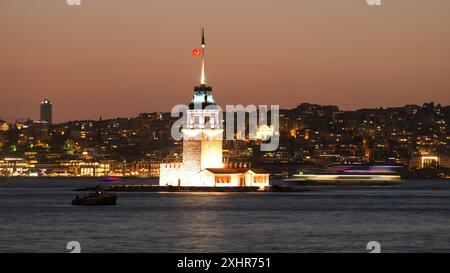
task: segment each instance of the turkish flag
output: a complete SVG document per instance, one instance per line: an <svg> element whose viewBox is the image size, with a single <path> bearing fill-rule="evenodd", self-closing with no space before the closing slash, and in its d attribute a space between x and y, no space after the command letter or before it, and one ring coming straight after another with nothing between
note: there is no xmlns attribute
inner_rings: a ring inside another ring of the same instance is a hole
<svg viewBox="0 0 450 273"><path fill-rule="evenodd" d="M192 53L193 56L201 56L202 52L201 54L201 49L194 49Z"/></svg>

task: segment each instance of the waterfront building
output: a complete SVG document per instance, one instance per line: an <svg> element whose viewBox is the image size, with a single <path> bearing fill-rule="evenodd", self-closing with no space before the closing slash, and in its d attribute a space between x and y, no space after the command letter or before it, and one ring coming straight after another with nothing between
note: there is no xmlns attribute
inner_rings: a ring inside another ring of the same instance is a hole
<svg viewBox="0 0 450 273"><path fill-rule="evenodd" d="M439 167L450 168L450 156L446 155L420 155L422 156L418 156L412 157L409 161L409 169L434 168Z"/></svg>
<svg viewBox="0 0 450 273"><path fill-rule="evenodd" d="M4 159L0 159L0 176L32 176L34 173L30 171L35 167L36 161L34 160L27 160L23 158L2 158Z"/></svg>
<svg viewBox="0 0 450 273"><path fill-rule="evenodd" d="M223 137L222 120L221 113L216 104L212 95L212 87L207 85L205 74L205 50L206 46L205 41L204 31L202 31L201 49L197 50L201 57L201 78L199 86L194 87L194 94L186 114L187 114L186 124L182 130L183 138L183 161L178 163L162 163L160 167L160 186L190 186L213 187L237 187L256 186L262 188L269 185L269 173L261 169L246 169L224 168L222 144Z"/></svg>

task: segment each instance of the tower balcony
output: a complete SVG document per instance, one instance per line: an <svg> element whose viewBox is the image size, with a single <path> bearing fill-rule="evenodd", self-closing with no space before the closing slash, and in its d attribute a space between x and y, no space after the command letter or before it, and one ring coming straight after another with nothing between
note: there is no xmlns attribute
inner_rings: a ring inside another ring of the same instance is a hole
<svg viewBox="0 0 450 273"><path fill-rule="evenodd" d="M194 88L194 92L203 91L213 92L212 91L212 87L210 86L205 85L207 84L202 84L198 86L195 86Z"/></svg>

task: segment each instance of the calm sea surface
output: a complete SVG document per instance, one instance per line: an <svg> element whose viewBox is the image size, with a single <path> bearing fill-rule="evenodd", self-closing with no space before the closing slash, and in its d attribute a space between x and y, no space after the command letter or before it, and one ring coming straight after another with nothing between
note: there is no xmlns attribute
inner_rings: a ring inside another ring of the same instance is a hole
<svg viewBox="0 0 450 273"><path fill-rule="evenodd" d="M380 243L382 252L450 252L450 181L410 181L400 186L384 187L317 187L305 192L293 193L119 193L118 206L91 207L71 206L71 200L78 194L74 188L109 184L95 179L56 179L28 178L24 179L0 179L0 252L68 252L65 245L70 241L79 241L82 252L366 252L367 243L374 240ZM136 179L119 182L134 184L150 183L154 181Z"/></svg>

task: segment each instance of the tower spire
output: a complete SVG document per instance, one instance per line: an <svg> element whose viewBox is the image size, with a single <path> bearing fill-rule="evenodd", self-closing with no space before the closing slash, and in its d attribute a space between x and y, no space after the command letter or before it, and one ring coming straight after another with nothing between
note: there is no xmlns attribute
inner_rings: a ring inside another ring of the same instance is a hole
<svg viewBox="0 0 450 273"><path fill-rule="evenodd" d="M201 73L201 85L206 85L205 70L205 46L206 48L205 39L205 32L203 27L202 29L202 33L201 48L202 52L201 53L202 60Z"/></svg>
<svg viewBox="0 0 450 273"><path fill-rule="evenodd" d="M201 109L205 109L206 106L215 106L216 104L212 96L212 87L207 85L206 81L205 72L205 50L206 46L205 39L205 31L203 27L201 30L201 49L196 49L194 55L196 56L200 55L202 64L201 65L201 75L200 84L194 87L194 95L189 105L189 109L195 109L197 105L201 106Z"/></svg>

